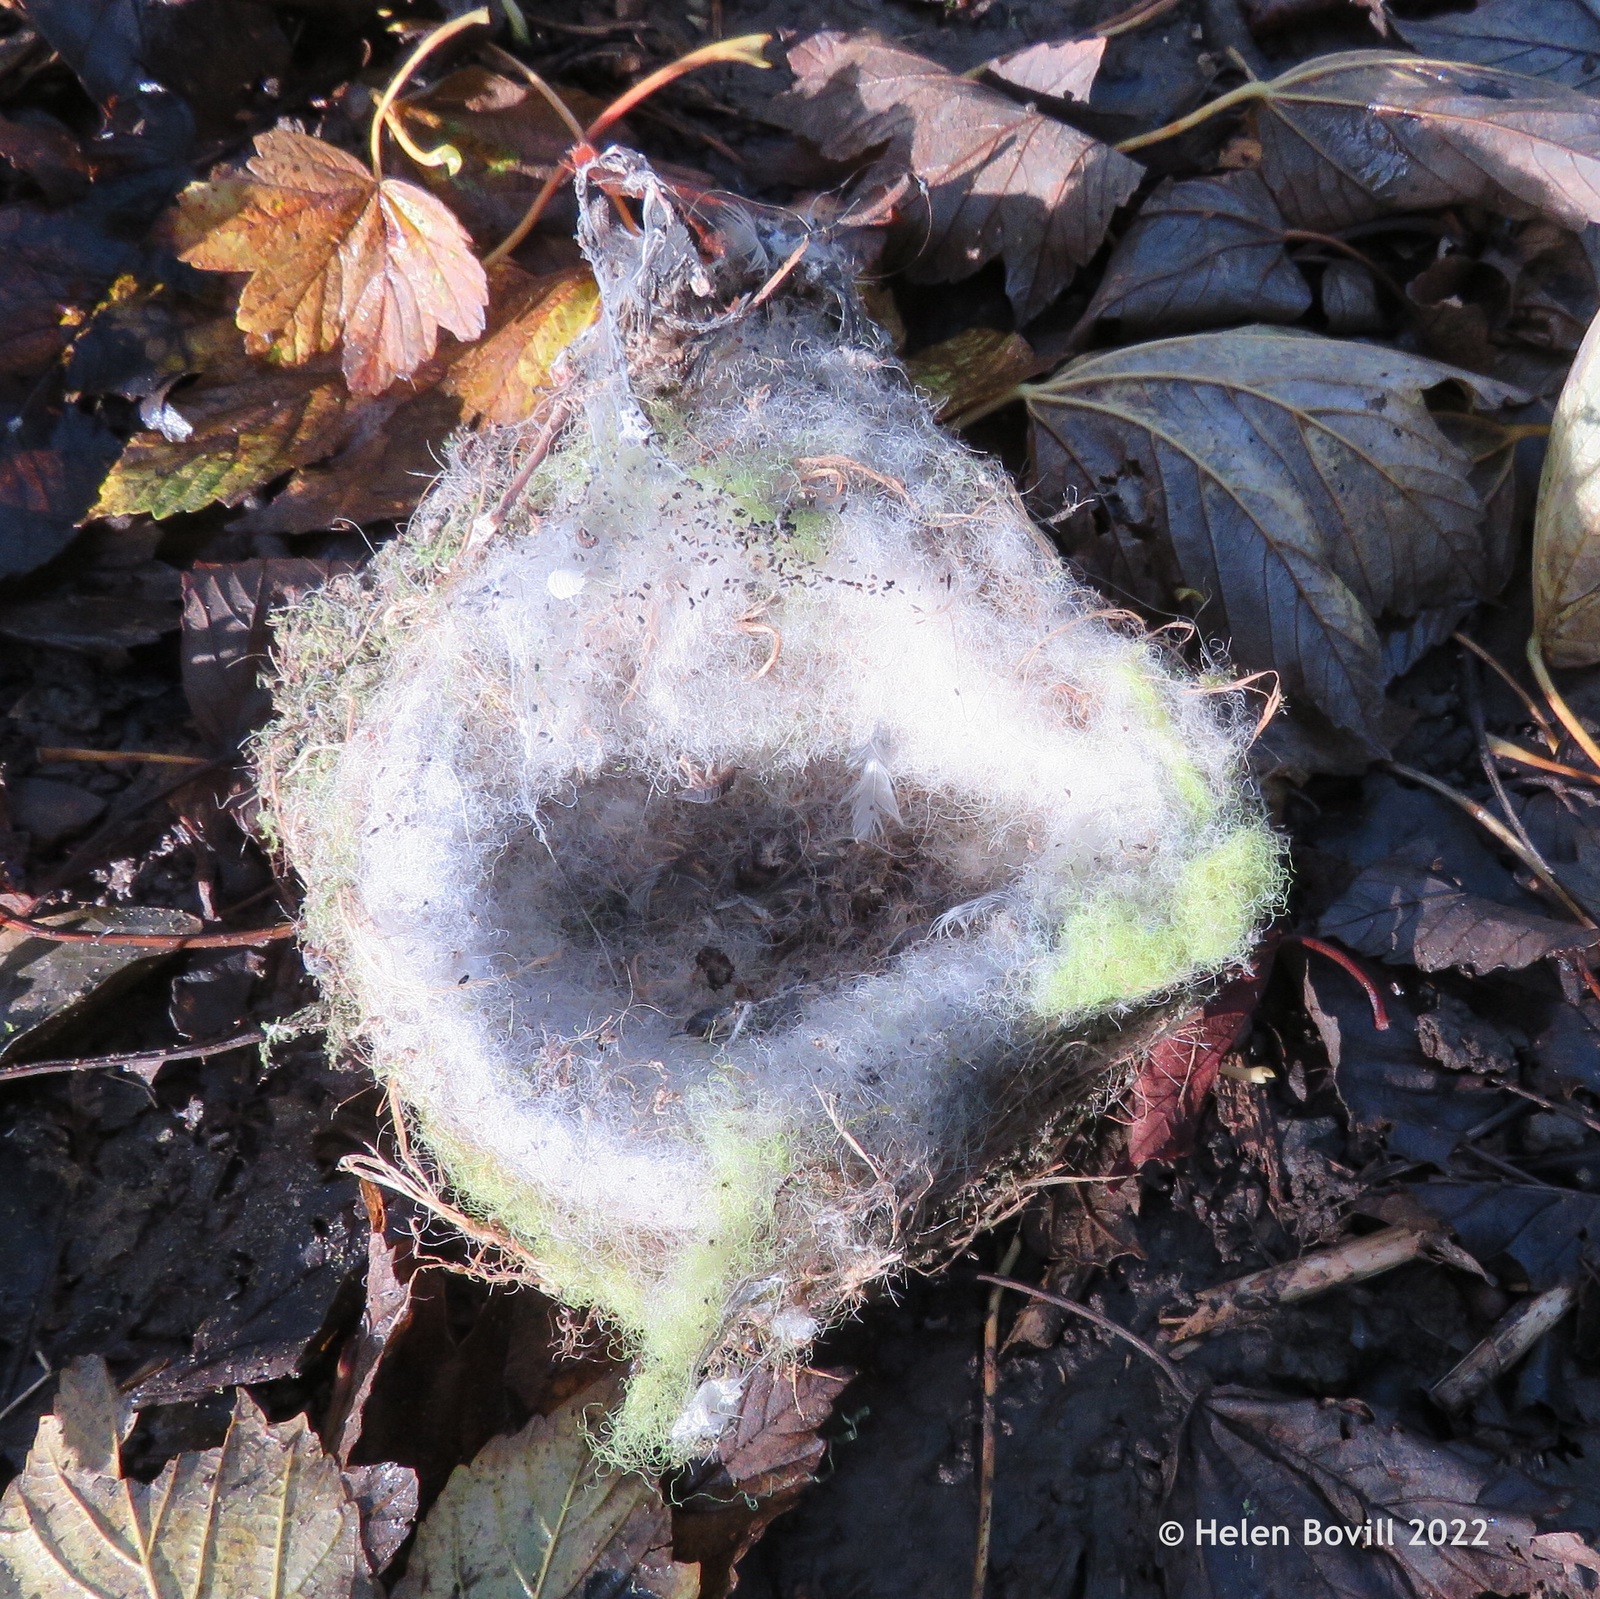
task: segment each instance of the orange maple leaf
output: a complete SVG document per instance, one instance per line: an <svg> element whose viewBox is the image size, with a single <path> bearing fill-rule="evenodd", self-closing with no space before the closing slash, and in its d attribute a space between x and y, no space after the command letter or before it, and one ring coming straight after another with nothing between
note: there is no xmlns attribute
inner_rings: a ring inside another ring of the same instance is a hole
<svg viewBox="0 0 1600 1599"><path fill-rule="evenodd" d="M204 270L250 272L238 306L237 322L255 351L271 350L291 365L343 344L341 363L346 382L355 393L376 394L417 370L435 351L441 326L466 341L482 334L489 287L461 222L440 200L404 180L380 179L347 152L298 131L280 127L258 136L247 168L248 198L182 256Z"/></svg>

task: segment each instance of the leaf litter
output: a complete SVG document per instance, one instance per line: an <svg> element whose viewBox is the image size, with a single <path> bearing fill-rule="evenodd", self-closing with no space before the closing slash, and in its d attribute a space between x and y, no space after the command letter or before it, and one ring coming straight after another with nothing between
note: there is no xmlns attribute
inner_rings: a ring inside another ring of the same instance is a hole
<svg viewBox="0 0 1600 1599"><path fill-rule="evenodd" d="M859 255L863 286L945 419L1016 469L1041 520L1120 605L1191 618L1218 674L1276 673L1289 705L1258 742L1261 772L1296 848L1299 888L1287 931L1342 947L1364 981L1290 940L1270 971L1222 989L1150 1056L1131 1090L957 1267L837 1332L812 1369L746 1394L721 1456L667 1481L598 1478L577 1421L610 1367L603 1330L565 1321L547 1302L451 1276L464 1251L403 1201L362 1205L337 1159L387 1137L366 1079L321 1059L312 982L290 950L12 943L6 1041L7 1144L0 1445L16 1478L0 1514L64 1481L137 1507L161 1484L222 1483L217 1526L246 1528L183 1591L275 1592L248 1563L274 1539L267 1501L226 1456L303 1465L326 1539L299 1592L433 1591L458 1553L489 1592L527 1593L530 1554L572 1581L672 1594L968 1593L980 1501L978 1267L999 1261L1161 1349L1170 1330L1252 1273L1370 1252L1395 1230L1427 1228L1432 1252L1252 1314L1180 1347L1195 1406L1127 1342L1044 1303L1003 1307L987 1592L1587 1592L1600 1536L1592 1294L1600 1169L1600 1006L1594 991L1592 576L1583 513L1588 365L1580 355L1535 495L1548 409L1597 304L1583 233L1596 214L1592 17L1561 0L1396 14L1379 49L1362 8L1322 13L1323 56L1270 8L1208 4L1197 25L1158 6L1077 18L879 3L857 13L776 17L724 0L723 30L784 26L791 89L724 67L629 109L626 134L689 186L801 207ZM464 32L397 91L384 177L360 155L403 50L361 3L294 22L296 47L266 9L216 0L186 35L134 7L53 4L1 23L0 231L24 268L0 297L9 432L0 468L0 556L14 577L0 613L0 906L23 919L251 933L294 903L247 827L253 796L234 755L266 707L257 673L276 596L311 575L357 564L416 503L458 421L513 427L559 385L563 352L593 314L561 193L510 260L480 262L562 170L573 130L522 70L531 66L581 120L702 37L694 19L648 6L615 27L556 3L488 45ZM1487 1543L1206 1550L1154 1545L1162 1518L1237 1520L1247 1504L1357 1527L1372 1517L1490 1523ZM1555 1320L1447 1415L1425 1396L1543 1294L1562 1294ZM630 1508L617 1525L528 1518L502 1492L555 1486ZM35 1582L37 1541L0 1548L0 1585ZM1452 628L1488 653L1475 714ZM1473 807L1369 771L1384 752ZM183 1054L240 1033L269 1047ZM1525 668L1529 601L1544 655Z"/></svg>

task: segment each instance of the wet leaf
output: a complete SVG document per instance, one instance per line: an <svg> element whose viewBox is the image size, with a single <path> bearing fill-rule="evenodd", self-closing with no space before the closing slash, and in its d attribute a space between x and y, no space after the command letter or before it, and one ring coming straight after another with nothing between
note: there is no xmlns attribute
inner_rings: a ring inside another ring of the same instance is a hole
<svg viewBox="0 0 1600 1599"><path fill-rule="evenodd" d="M38 115L27 120L0 118L0 158L34 182L52 206L61 206L80 198L88 187L89 164L78 141L64 126L47 115Z"/></svg>
<svg viewBox="0 0 1600 1599"><path fill-rule="evenodd" d="M1553 416L1535 518L1533 560L1534 624L1548 662L1555 666L1581 666L1600 661L1600 488L1600 321L1598 317L1591 325L1572 364Z"/></svg>
<svg viewBox="0 0 1600 1599"><path fill-rule="evenodd" d="M147 430L132 437L103 483L92 516L144 513L160 518L199 510L214 501L232 507L277 476L330 455L350 430L351 399L336 373L315 367L278 368L242 361L173 396L168 406L192 431L178 439Z"/></svg>
<svg viewBox="0 0 1600 1599"><path fill-rule="evenodd" d="M512 424L528 419L540 395L550 389L553 368L575 339L594 321L599 309L598 290L587 268L530 279L513 267L516 281L507 287L499 325L485 338L456 358L440 387L461 399L463 414L489 424Z"/></svg>
<svg viewBox="0 0 1600 1599"><path fill-rule="evenodd" d="M0 206L0 254L7 266L0 278L0 371L28 375L39 373L64 349L72 334L72 323L97 302L108 284L135 261L135 250L109 233L97 219L82 210L51 211L27 202Z"/></svg>
<svg viewBox="0 0 1600 1599"><path fill-rule="evenodd" d="M1173 1161L1193 1148L1195 1131L1225 1055L1237 1045L1249 1027L1267 979L1264 972L1231 981L1193 1015L1155 1044L1142 1062L1126 1097L1130 1113L1127 1160L1135 1172L1150 1160Z"/></svg>
<svg viewBox="0 0 1600 1599"><path fill-rule="evenodd" d="M362 1560L358 1514L333 1461L325 1456L304 1417L270 1426L249 1396L240 1391L224 1443L217 1449L179 1455L149 1485L123 1476L120 1450L134 1419L101 1360L76 1362L64 1375L53 1414L43 1419L23 1472L0 1499L0 1572L19 1599L60 1599L65 1592L91 1593L106 1599L345 1599L372 1593Z"/></svg>
<svg viewBox="0 0 1600 1599"><path fill-rule="evenodd" d="M372 1465L346 1467L343 1474L348 1490L360 1508L363 1546L370 1570L380 1573L389 1565L410 1533L419 1507L419 1484L416 1471L391 1461Z"/></svg>
<svg viewBox="0 0 1600 1599"><path fill-rule="evenodd" d="M1303 991L1307 1008L1333 1067L1336 1087L1355 1127L1382 1133L1389 1149L1406 1158L1445 1166L1464 1134L1502 1108L1504 1096L1482 1079L1460 1071L1436 1069L1423 1051L1414 1014L1391 996L1388 1006L1389 1027L1380 1031L1374 1023L1368 998L1349 975L1334 969L1307 969Z"/></svg>
<svg viewBox="0 0 1600 1599"><path fill-rule="evenodd" d="M1543 214L1577 231L1600 218L1600 102L1558 84L1492 68L1362 51L1314 58L1264 85L1255 122L1262 149L1260 171L1286 215L1298 226L1329 232L1388 212L1476 204L1515 217Z"/></svg>
<svg viewBox="0 0 1600 1599"><path fill-rule="evenodd" d="M1451 879L1400 856L1386 860L1362 872L1320 919L1319 932L1361 952L1395 964L1410 964L1429 972L1455 967L1479 976L1491 971L1524 968L1555 955L1593 949L1600 938L1595 930L1473 894Z"/></svg>
<svg viewBox="0 0 1600 1599"><path fill-rule="evenodd" d="M97 946L56 942L7 927L0 934L0 1063L14 1061L25 1051L35 1056L59 1030L80 1019L92 1005L105 1003L164 957L158 952L124 945ZM203 924L185 912L161 907L108 907L41 917L42 924L80 931L112 931L164 934L198 933Z"/></svg>
<svg viewBox="0 0 1600 1599"><path fill-rule="evenodd" d="M1243 1595L1292 1594L1309 1599L1418 1599L1478 1599L1483 1592L1526 1593L1542 1580L1560 1581L1563 1562L1546 1558L1533 1518L1497 1508L1488 1493L1488 1462L1463 1449L1410 1435L1357 1401L1281 1400L1236 1389L1220 1389L1197 1407L1183 1440L1175 1491L1167 1507L1186 1530L1203 1521L1238 1524L1244 1506L1256 1526L1284 1525L1292 1532L1286 1543L1202 1545L1193 1537L1162 1557L1170 1599L1238 1599ZM1301 1536L1305 1522L1355 1528L1380 1519L1395 1523L1393 1546L1341 1541L1314 1543ZM1409 1523L1452 1522L1488 1523L1482 1545L1413 1542Z"/></svg>
<svg viewBox="0 0 1600 1599"><path fill-rule="evenodd" d="M71 406L53 403L47 390L39 390L22 415L11 420L0 443L0 576L18 576L34 571L64 551L77 535L77 526L89 512L103 476L119 451L118 439L98 417Z"/></svg>
<svg viewBox="0 0 1600 1599"><path fill-rule="evenodd" d="M1103 36L1035 44L989 62L986 70L1010 86L1028 93L1066 100L1088 101L1108 42Z"/></svg>
<svg viewBox="0 0 1600 1599"><path fill-rule="evenodd" d="M397 1249L374 1224L368 1238L364 1304L361 1320L344 1354L324 1430L335 1442L335 1453L347 1462L361 1436L366 1401L370 1398L382 1359L391 1341L404 1332L412 1316L411 1277L416 1268L410 1248Z"/></svg>
<svg viewBox="0 0 1600 1599"><path fill-rule="evenodd" d="M1592 89L1600 80L1600 18L1584 0L1481 0L1471 11L1448 11L1423 19L1394 19L1395 32L1424 55L1464 61L1551 80L1576 89Z"/></svg>
<svg viewBox="0 0 1600 1599"><path fill-rule="evenodd" d="M798 84L771 108L777 120L812 139L829 158L845 159L878 149L926 186L929 215L919 234L920 251L908 274L918 282L964 279L998 256L1006 262L1006 290L1020 323L1026 323L1054 299L1100 246L1113 213L1136 189L1143 169L1103 144L907 50L864 35L820 33L791 47L788 60Z"/></svg>
<svg viewBox="0 0 1600 1599"><path fill-rule="evenodd" d="M738 1419L718 1444L718 1457L728 1476L743 1494L763 1498L791 1491L808 1482L825 1455L827 1445L817 1434L851 1379L850 1373L806 1369L790 1374L779 1374L764 1366L757 1369L747 1383Z"/></svg>
<svg viewBox="0 0 1600 1599"><path fill-rule="evenodd" d="M290 363L300 363L342 344L342 370L353 392L376 395L432 357L441 327L468 341L482 333L488 283L462 226L439 200L404 180L376 180L360 161L334 146L284 127L259 135L246 170L252 186L245 206L185 253L184 259L206 270L250 272L239 302L238 323L258 350L272 349Z"/></svg>
<svg viewBox="0 0 1600 1599"><path fill-rule="evenodd" d="M201 564L183 573L182 667L184 688L195 723L213 748L231 749L266 719L271 707L271 692L260 680L267 663L271 612L308 589L322 585L337 570L348 570L347 564L285 557L213 565Z"/></svg>
<svg viewBox="0 0 1600 1599"><path fill-rule="evenodd" d="M294 534L397 520L409 515L441 469L443 443L460 418L460 401L438 389L399 402L387 396L363 405L353 421L347 442L327 462L297 470L285 487L269 503L234 520L229 528L250 533Z"/></svg>
<svg viewBox="0 0 1600 1599"><path fill-rule="evenodd" d="M1600 1195L1530 1185L1436 1181L1409 1188L1405 1191L1453 1229L1462 1246L1493 1270L1497 1261L1513 1263L1528 1290L1539 1292L1576 1277L1584 1249L1600 1243Z"/></svg>
<svg viewBox="0 0 1600 1599"><path fill-rule="evenodd" d="M1201 625L1229 640L1233 658L1247 668L1278 671L1291 703L1304 699L1378 749L1384 742L1379 717L1385 670L1377 622L1490 592L1498 574L1483 529L1484 505L1468 478L1471 461L1443 433L1423 401L1424 390L1452 379L1493 404L1515 392L1420 357L1301 333L1254 328L1161 341L1083 357L1028 393L1037 486L1056 505L1087 502L1103 529L1094 545L1080 539L1072 550L1093 570L1160 609L1183 587L1204 597Z"/></svg>
<svg viewBox="0 0 1600 1599"><path fill-rule="evenodd" d="M1243 321L1293 322L1311 308L1311 289L1284 249L1284 221L1271 194L1257 173L1247 170L1178 182L1166 179L1150 196L1112 254L1101 283L1085 315L1089 320L1119 319L1126 330L1173 332Z"/></svg>
<svg viewBox="0 0 1600 1599"><path fill-rule="evenodd" d="M597 1591L625 1591L652 1551L665 1543L670 1518L655 1485L638 1474L603 1470L591 1448L585 1422L597 1422L618 1393L616 1383L608 1381L590 1389L548 1417L536 1416L518 1435L493 1438L468 1466L458 1468L421 1524L404 1578L394 1591L394 1599L572 1599Z"/></svg>
<svg viewBox="0 0 1600 1599"><path fill-rule="evenodd" d="M972 328L921 351L904 364L912 383L928 395L938 420L956 427L964 414L981 411L1010 394L1017 384L1041 370L1041 363L1030 345L1019 335L986 328Z"/></svg>

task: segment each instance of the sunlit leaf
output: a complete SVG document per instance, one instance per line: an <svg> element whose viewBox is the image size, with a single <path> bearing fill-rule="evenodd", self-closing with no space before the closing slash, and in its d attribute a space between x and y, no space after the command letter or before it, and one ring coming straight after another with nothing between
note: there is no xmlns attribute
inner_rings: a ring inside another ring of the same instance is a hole
<svg viewBox="0 0 1600 1599"><path fill-rule="evenodd" d="M99 1599L347 1599L372 1593L361 1553L359 1517L333 1461L325 1456L304 1418L269 1426L252 1400L240 1390L222 1446L170 1460L152 1484L124 1476L120 1453L134 1417L100 1360L90 1358L67 1369L52 1414L43 1419L25 1468L0 1499L0 1578L18 1599L61 1599L68 1594L94 1594Z"/></svg>
<svg viewBox="0 0 1600 1599"><path fill-rule="evenodd" d="M1534 528L1533 585L1535 627L1549 663L1556 666L1578 666L1600 661L1600 319L1594 321L1576 354L1553 416Z"/></svg>
<svg viewBox="0 0 1600 1599"><path fill-rule="evenodd" d="M1484 535L1484 500L1469 478L1471 460L1443 432L1423 403L1423 391L1452 380L1494 404L1514 391L1438 363L1380 348L1287 331L1252 328L1165 340L1079 358L1047 382L1028 388L1038 486L1054 503L1086 502L1096 530L1074 549L1092 568L1160 608L1181 588L1201 597L1200 619L1208 632L1224 638L1241 666L1280 672L1289 702L1308 701L1336 723L1382 746L1379 712L1385 673L1378 622L1484 594L1497 578L1495 555Z"/></svg>
<svg viewBox="0 0 1600 1599"><path fill-rule="evenodd" d="M1285 213L1295 224L1328 232L1392 211L1475 204L1516 217L1544 214L1575 230L1600 219L1600 102L1557 83L1492 68L1373 52L1318 56L1260 87L1256 126L1262 149L1260 170Z"/></svg>
<svg viewBox="0 0 1600 1599"><path fill-rule="evenodd" d="M1019 382L1043 369L1033 348L1020 335L975 327L921 351L906 362L907 374L915 385L929 396L938 419L956 424L964 414L981 411L1008 395Z"/></svg>
<svg viewBox="0 0 1600 1599"><path fill-rule="evenodd" d="M866 35L821 32L789 48L788 60L798 85L771 108L781 122L812 139L827 156L843 160L882 146L887 160L908 170L926 187L928 216L918 231L919 252L907 275L921 282L963 279L997 256L1005 260L1007 292L1020 322L1027 322L1048 304L1098 249L1114 212L1137 188L1143 169L1104 144L919 55Z"/></svg>
<svg viewBox="0 0 1600 1599"><path fill-rule="evenodd" d="M518 1435L492 1439L469 1465L458 1468L421 1524L404 1578L394 1591L394 1599L563 1599L596 1593L693 1595L680 1581L683 1571L657 1553L667 1542L671 1518L657 1488L643 1476L603 1468L592 1449L585 1422L599 1422L617 1389L609 1379L547 1417L535 1417Z"/></svg>
<svg viewBox="0 0 1600 1599"><path fill-rule="evenodd" d="M540 395L550 387L553 367L579 334L593 322L599 310L598 288L586 267L532 279L512 268L516 281L507 286L502 322L492 333L457 358L440 387L461 399L464 413L491 424L511 424L527 419Z"/></svg>
<svg viewBox="0 0 1600 1599"><path fill-rule="evenodd" d="M488 284L465 231L443 202L412 184L390 178L379 182L355 156L290 128L277 128L259 136L246 170L252 184L246 205L184 254L189 263L208 270L250 272L241 295L237 321L259 350L270 348L294 364L341 345L344 377L356 393L376 394L415 371L434 353L441 327L468 341L482 333Z"/></svg>
<svg viewBox="0 0 1600 1599"><path fill-rule="evenodd" d="M1585 0L1483 0L1471 11L1447 11L1425 18L1394 19L1395 32L1425 55L1465 61L1547 79L1578 89L1592 89L1600 80L1600 18Z"/></svg>

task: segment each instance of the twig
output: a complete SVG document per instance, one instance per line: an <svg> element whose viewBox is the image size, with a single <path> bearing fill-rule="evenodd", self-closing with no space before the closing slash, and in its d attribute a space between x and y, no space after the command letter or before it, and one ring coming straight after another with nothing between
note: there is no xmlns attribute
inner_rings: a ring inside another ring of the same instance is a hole
<svg viewBox="0 0 1600 1599"><path fill-rule="evenodd" d="M221 1040L160 1050L40 1061L0 1069L0 1082L48 1074L106 1069L138 1070L180 1060L199 1059L267 1042L266 1034L258 1030Z"/></svg>
<svg viewBox="0 0 1600 1599"><path fill-rule="evenodd" d="M139 763L202 767L214 764L212 758L162 752L101 750L73 747L40 746L35 753L41 765L58 762Z"/></svg>
<svg viewBox="0 0 1600 1599"><path fill-rule="evenodd" d="M1577 1291L1573 1283L1563 1283L1522 1301L1498 1321L1489 1334L1428 1391L1434 1402L1447 1411L1459 1411L1477 1394L1526 1355L1536 1342L1565 1316L1577 1300Z"/></svg>
<svg viewBox="0 0 1600 1599"><path fill-rule="evenodd" d="M276 924L263 929L213 933L181 934L144 934L109 931L95 932L49 927L0 910L0 925L39 939L58 943L154 949L173 952L189 949L245 947L292 938L298 932L298 924L291 922Z"/></svg>
<svg viewBox="0 0 1600 1599"><path fill-rule="evenodd" d="M1541 756L1497 735L1489 734L1486 740L1488 748L1496 758L1590 786L1600 786L1600 773L1585 770Z"/></svg>
<svg viewBox="0 0 1600 1599"><path fill-rule="evenodd" d="M991 1289L983 1333L978 1529L970 1599L984 1599L990 1560L995 1462L995 1402L998 1384L999 1317L1003 1290L997 1285ZM999 1277L1008 1277L1021 1253L1021 1231L1019 1226L998 1267Z"/></svg>
<svg viewBox="0 0 1600 1599"><path fill-rule="evenodd" d="M1450 634L1452 640L1467 649L1499 676L1503 682L1521 702L1542 733L1552 753L1559 751L1560 740L1545 711L1511 674L1505 666L1482 646L1459 629Z"/></svg>
<svg viewBox="0 0 1600 1599"><path fill-rule="evenodd" d="M1180 1396L1192 1405L1198 1397L1169 1358L1132 1332L1087 1306L1035 1286L1011 1279L979 1273L976 1280L1014 1290L1066 1310L1136 1348L1159 1367Z"/></svg>
<svg viewBox="0 0 1600 1599"><path fill-rule="evenodd" d="M0 1420L4 1420L56 1375L42 1355L36 1352L36 1357L45 1368L41 1376L2 1407L0 1407Z"/></svg>
<svg viewBox="0 0 1600 1599"><path fill-rule="evenodd" d="M1460 807L1509 851L1547 888L1574 917L1587 927L1596 928L1597 922L1551 875L1538 856L1527 848L1516 835L1484 807L1440 780L1397 762L1387 760L1383 764L1398 776L1428 788Z"/></svg>
<svg viewBox="0 0 1600 1599"><path fill-rule="evenodd" d="M1176 8L1181 0L1139 0L1136 4L1095 26L1091 31L1091 37L1112 38L1135 30L1161 18Z"/></svg>

